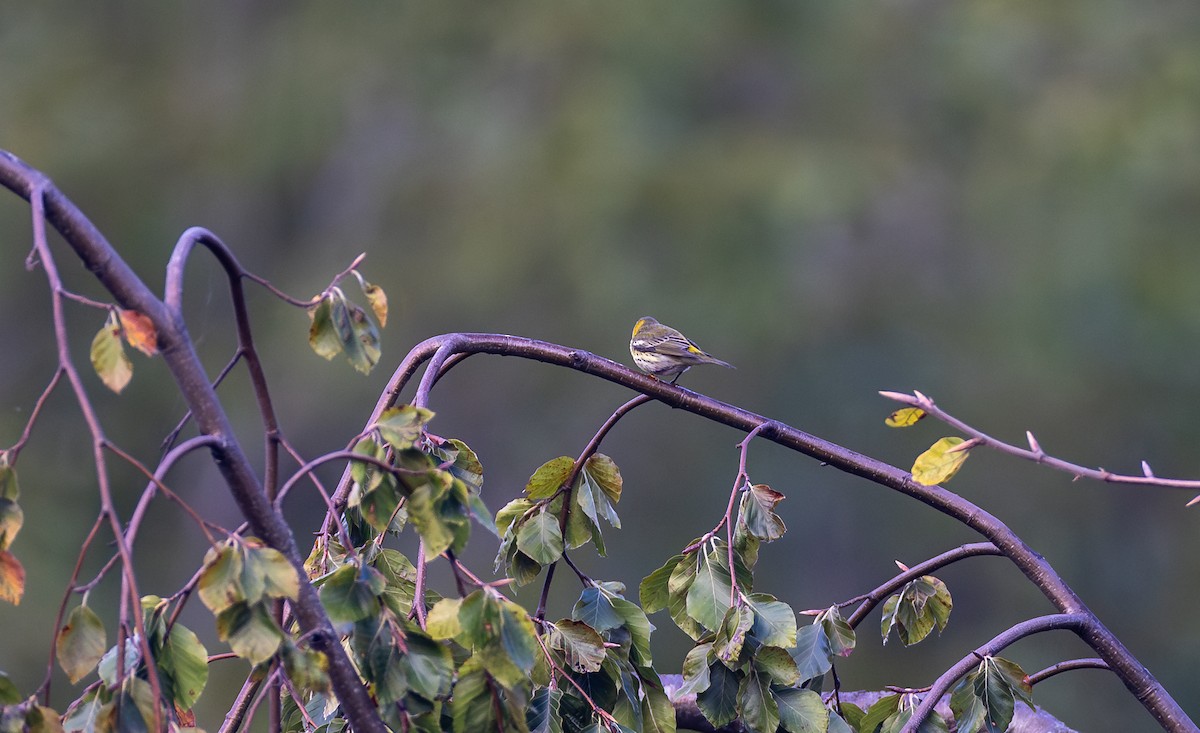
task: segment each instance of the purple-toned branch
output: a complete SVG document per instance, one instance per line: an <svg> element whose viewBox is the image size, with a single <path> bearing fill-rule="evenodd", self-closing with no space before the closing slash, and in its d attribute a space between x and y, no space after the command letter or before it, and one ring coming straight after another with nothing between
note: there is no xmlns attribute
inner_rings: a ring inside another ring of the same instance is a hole
<svg viewBox="0 0 1200 733"><path fill-rule="evenodd" d="M922 722L931 714L938 702L950 689L952 685L977 666L983 657L997 655L1004 649L1017 641L1030 635L1052 630L1071 630L1078 634L1094 622L1094 616L1082 613L1048 615L1021 622L998 635L966 656L941 675L933 684L903 729L901 733L916 733Z"/></svg>
<svg viewBox="0 0 1200 733"><path fill-rule="evenodd" d="M1083 614L1093 620L1081 630L1080 636L1106 663L1165 730L1200 733L1198 728L1158 681L1098 619L1042 556L1033 550L999 519L964 498L939 486L925 486L912 480L910 473L787 425L681 387L659 381L616 362L579 349L510 335L478 333L457 333L433 337L415 346L399 365L377 405L371 420L393 403L421 364L438 355L442 366L455 354L484 353L525 358L577 370L645 394L669 406L747 432L769 422L760 432L761 437L811 457L827 465L909 496L973 529L988 540L1034 584L1060 612L1067 614ZM432 363L422 381L425 400L436 377L431 375ZM341 485L334 496L335 507L342 492Z"/></svg>
<svg viewBox="0 0 1200 733"><path fill-rule="evenodd" d="M969 425L938 407L932 398L919 392L911 395L892 391L880 391L880 395L909 406L919 408L931 416L965 434L978 445L984 445L1005 454L1044 465L1070 474L1076 478L1088 478L1110 483L1157 487L1200 490L1200 480L1164 478L1155 476L1147 462L1142 462L1143 476L1113 473L1102 468L1089 468L1052 456L1045 452L1030 430L1025 433L1030 448L1022 448L997 439ZM1200 501L1199 496L1189 502L1189 506Z"/></svg>
<svg viewBox="0 0 1200 733"><path fill-rule="evenodd" d="M276 511L237 439L222 406L211 385L179 313L177 295L173 309L158 299L79 209L42 174L9 153L0 150L0 183L25 199L45 203L44 219L52 224L83 263L123 308L134 310L149 318L157 330L159 350L201 432L217 439L211 447L213 458L237 505L257 535L289 559L299 574L304 577L303 561L293 535L283 516ZM295 605L297 619L314 647L328 655L330 680L351 726L360 733L385 733L385 728L319 601L315 587L301 582L299 597ZM103 466L104 455L98 444L95 451L97 466ZM179 271L183 258L172 257L172 265ZM190 236L209 244L205 236L194 232ZM169 275L168 281L181 282L181 274ZM38 251L44 265L49 251ZM135 599L133 613L140 617L140 608ZM118 548L124 547L117 526ZM61 312L60 299L54 298L55 307ZM240 288L234 288L235 298L241 295ZM76 383L68 369L68 379ZM219 248L213 252L221 259Z"/></svg>
<svg viewBox="0 0 1200 733"><path fill-rule="evenodd" d="M1063 672L1081 669L1092 669L1109 670L1108 665L1101 658L1080 658L1057 663L1028 676L1029 685L1035 685Z"/></svg>

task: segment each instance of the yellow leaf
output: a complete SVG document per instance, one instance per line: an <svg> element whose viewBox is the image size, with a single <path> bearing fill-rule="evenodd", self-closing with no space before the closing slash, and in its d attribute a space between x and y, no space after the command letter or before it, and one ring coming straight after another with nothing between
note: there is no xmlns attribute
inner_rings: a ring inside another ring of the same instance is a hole
<svg viewBox="0 0 1200 733"><path fill-rule="evenodd" d="M923 409L915 407L909 407L897 410L892 413L886 418L885 423L888 427L898 428L909 427L925 417L927 413Z"/></svg>
<svg viewBox="0 0 1200 733"><path fill-rule="evenodd" d="M916 458L912 470L912 476L915 482L925 485L933 485L942 483L948 480L956 474L969 455L969 450L950 450L964 442L963 438L955 437L943 437L926 451Z"/></svg>
<svg viewBox="0 0 1200 733"><path fill-rule="evenodd" d="M25 582L25 572L20 562L10 553L6 551L0 551L0 599L9 602L14 605L18 605L23 594Z"/></svg>
<svg viewBox="0 0 1200 733"><path fill-rule="evenodd" d="M381 328L386 327L388 312L388 300L386 294L382 288L377 285L366 283L363 288L364 295L366 296L374 314L378 320Z"/></svg>
<svg viewBox="0 0 1200 733"><path fill-rule="evenodd" d="M148 356L154 356L157 352L157 333L154 325L150 318L136 311L128 310L120 310L119 316L124 337L130 345Z"/></svg>
<svg viewBox="0 0 1200 733"><path fill-rule="evenodd" d="M92 343L90 355L93 366L97 374L108 388L117 393L121 392L129 382L132 376L132 365L124 349L119 336L120 329L111 318L96 335Z"/></svg>

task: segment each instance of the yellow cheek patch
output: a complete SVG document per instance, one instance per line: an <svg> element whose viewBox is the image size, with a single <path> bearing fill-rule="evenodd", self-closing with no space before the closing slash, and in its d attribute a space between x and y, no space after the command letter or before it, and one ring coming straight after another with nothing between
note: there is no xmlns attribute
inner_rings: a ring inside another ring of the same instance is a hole
<svg viewBox="0 0 1200 733"><path fill-rule="evenodd" d="M631 337L636 335L641 328L645 322L645 319L639 319L635 324L632 332Z"/></svg>

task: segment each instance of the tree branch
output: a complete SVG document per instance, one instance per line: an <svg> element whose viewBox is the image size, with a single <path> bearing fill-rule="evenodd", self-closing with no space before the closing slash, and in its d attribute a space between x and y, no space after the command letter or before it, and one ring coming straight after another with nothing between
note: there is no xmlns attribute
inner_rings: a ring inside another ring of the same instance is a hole
<svg viewBox="0 0 1200 733"><path fill-rule="evenodd" d="M511 335L472 333L456 333L429 338L414 347L398 367L376 407L376 414L391 406L418 367L438 354L442 366L456 353L484 353L520 357L574 369L645 394L666 405L747 432L768 421L773 423L761 431L760 436L841 470L913 498L967 526L986 538L1032 582L1061 613L1086 615L1093 620L1082 630L1081 638L1091 646L1166 731L1200 731L1157 680L1095 616L1048 562L996 517L962 497L939 486L927 486L914 482L908 472L744 409L653 378L618 363L583 350ZM427 400L429 387L438 377L430 365L421 383ZM336 507L342 487L334 495Z"/></svg>
<svg viewBox="0 0 1200 733"><path fill-rule="evenodd" d="M139 311L154 323L162 356L195 419L200 432L218 439L211 447L213 458L237 504L257 535L289 559L301 578L306 577L295 539L283 516L272 507L271 502L254 472L205 373L182 319L157 298L116 252L112 246L74 204L40 173L6 151L0 151L0 183L29 201L37 188L45 205L45 219L53 225L84 264L123 308ZM385 733L385 728L319 601L316 589L310 583L301 583L299 597L295 605L297 619L314 647L328 655L330 680L352 728L363 733Z"/></svg>
<svg viewBox="0 0 1200 733"><path fill-rule="evenodd" d="M933 399L919 392L912 395L889 391L880 391L880 396L923 410L929 415L967 435L978 445L984 445L1005 454L1047 466L1070 474L1076 478L1088 478L1110 483L1196 490L1200 488L1200 480L1162 478L1155 476L1148 463L1142 461L1143 476L1138 476L1113 473L1102 468L1092 469L1047 454L1030 431L1025 432L1030 449L1024 449L997 439L971 426L946 412L936 405ZM1188 507L1200 501L1200 495L1189 502Z"/></svg>

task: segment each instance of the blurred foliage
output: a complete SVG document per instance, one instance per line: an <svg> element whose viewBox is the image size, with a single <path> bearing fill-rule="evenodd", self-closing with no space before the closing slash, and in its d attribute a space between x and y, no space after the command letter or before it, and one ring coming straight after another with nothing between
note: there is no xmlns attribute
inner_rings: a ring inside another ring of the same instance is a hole
<svg viewBox="0 0 1200 733"><path fill-rule="evenodd" d="M205 225L227 240L247 265L297 297L319 292L358 252L369 252L363 270L393 301L380 367L366 379L308 352L305 315L256 291L250 300L286 432L310 455L340 446L360 428L392 364L416 341L446 330L497 330L556 340L624 360L630 324L645 313L678 327L739 370L687 375L683 383L905 466L937 430L886 431L876 388L922 389L960 417L1011 441L1032 428L1049 452L1127 472L1146 458L1160 475L1200 475L1194 401L1200 389L1200 249L1194 242L1200 215L1200 6L1185 3L933 1L806 3L683 3L160 4L145 2L6 5L0 16L0 144L51 175L151 283L159 282L173 240L189 225ZM1196 605L1200 553L1185 495L1084 484L979 452L954 486L1000 516L1046 556L1193 714L1200 710L1200 682L1191 666L1200 646L1188 612ZM779 508L792 531L762 558L763 580L797 607L824 607L886 578L893 556L911 563L974 537L900 498L756 443L750 473L790 496ZM515 497L533 469L552 455L574 454L625 395L572 374L478 356L446 378L433 398L440 419L477 449L489 472L492 510ZM623 542L609 541L610 560L630 587L719 514L736 466L731 433L649 405L626 420L604 445L624 470ZM28 590L22 607L0 609L3 626L29 630L0 647L0 665L29 689L41 678L53 611L96 500L75 410L58 394L22 462ZM864 643L842 679L848 686L923 685L961 652L1047 605L999 563L976 559L944 573L960 613L941 641L908 651ZM12 443L53 366L44 280L20 267L29 240L27 209L10 196L0 206L0 297L7 348L0 352L0 443ZM111 435L147 459L182 412L162 369L133 354L138 376L119 399L91 385ZM1102 673L1076 672L1037 688L1037 698L1078 729L1146 728L1145 713ZM171 591L203 557L203 540L169 508L156 507L157 528L141 538L148 591ZM213 374L233 350L222 276L199 256L189 277L190 327ZM232 507L199 459L174 478L200 505L232 522ZM1012 651L1031 670L1081 648L1048 638ZM225 387L242 435L258 445L243 376ZM103 317L72 309L78 360ZM292 504L300 533L320 504L311 495ZM187 538L196 548L163 557L153 543ZM62 268L82 293L98 294L79 267ZM663 661L686 647L660 633ZM129 503L141 480L118 470Z"/></svg>

